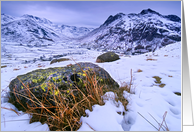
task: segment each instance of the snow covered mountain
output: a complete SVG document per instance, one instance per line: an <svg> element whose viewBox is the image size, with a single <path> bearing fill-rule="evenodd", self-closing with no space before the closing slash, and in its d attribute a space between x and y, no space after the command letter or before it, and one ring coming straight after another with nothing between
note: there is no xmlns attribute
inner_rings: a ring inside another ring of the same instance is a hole
<svg viewBox="0 0 194 132"><path fill-rule="evenodd" d="M156 49L175 42L181 41L181 20L178 16L174 15L169 15L165 16L160 14L157 12L150 9L146 9L137 14L132 13L128 14L119 13L114 16L109 16L107 20L99 27L80 39L78 40L82 43L82 47L84 47L101 50L112 50L120 52L123 52L131 54L135 54L144 53L150 51L155 51Z"/></svg>
<svg viewBox="0 0 194 132"><path fill-rule="evenodd" d="M40 46L40 45L53 43L57 41L63 41L66 39L72 38L79 37L86 34L92 30L93 30L93 28L79 27L63 25L59 25L55 24L48 20L44 18L40 18L35 16L29 15L24 15L18 18L10 16L5 14L1 14L1 39L2 41L11 42L18 42L22 44L25 44L33 46Z"/></svg>
<svg viewBox="0 0 194 132"><path fill-rule="evenodd" d="M14 20L15 18L9 15L5 14L1 14L1 24L3 24Z"/></svg>

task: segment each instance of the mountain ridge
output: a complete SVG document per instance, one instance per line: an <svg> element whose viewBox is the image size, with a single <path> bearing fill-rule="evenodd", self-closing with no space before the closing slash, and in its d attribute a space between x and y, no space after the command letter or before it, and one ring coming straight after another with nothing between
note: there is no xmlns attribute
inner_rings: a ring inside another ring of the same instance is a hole
<svg viewBox="0 0 194 132"><path fill-rule="evenodd" d="M128 54L136 54L154 51L158 48L160 48L169 44L181 41L181 20L178 16L174 15L163 15L149 8L143 10L139 13L132 13L126 14L122 13L118 13L115 15L110 15L104 22L104 23L97 28L93 29L93 28L78 27L65 25L64 24L60 25L55 24L48 20L48 19L36 17L36 16L26 14L18 18L3 14L1 18L2 24L1 23L2 39L4 41L11 40L22 43L27 43L31 45L38 46L42 44L57 43L55 42L69 40L73 41L73 43L81 45L80 47L97 50L109 51L122 52Z"/></svg>
<svg viewBox="0 0 194 132"><path fill-rule="evenodd" d="M160 48L166 45L180 41L181 41L181 20L178 16L174 15L162 15L159 13L148 8L144 10L137 14L133 13L127 14L122 13L118 13L113 16L111 14L99 28L95 29L88 34L79 39L79 43L83 43L81 47L85 47L90 49L94 49L106 51L125 52L123 53L135 54L148 52L153 51L157 48Z"/></svg>
<svg viewBox="0 0 194 132"><path fill-rule="evenodd" d="M48 44L60 41L64 41L71 38L75 38L84 35L94 29L92 28L80 27L64 25L65 24L56 24L45 18L41 18L36 16L26 14L20 17L13 17L9 15L3 13L2 15L1 13L1 23L2 41L9 41L23 43L21 44L26 43L29 45L33 46L48 45Z"/></svg>

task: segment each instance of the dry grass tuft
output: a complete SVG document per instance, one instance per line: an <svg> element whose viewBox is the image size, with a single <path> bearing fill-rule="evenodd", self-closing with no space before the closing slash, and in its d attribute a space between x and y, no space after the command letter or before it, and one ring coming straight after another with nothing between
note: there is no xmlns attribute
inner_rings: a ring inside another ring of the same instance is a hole
<svg viewBox="0 0 194 132"><path fill-rule="evenodd" d="M24 111L32 116L29 123L40 121L42 124L47 123L51 131L75 131L79 129L81 125L80 118L82 116L87 116L85 112L86 108L92 111L92 106L96 104L104 105L102 96L109 90L104 87L107 84L100 84L100 77L98 80L95 73L90 74L90 72L84 72L86 76L86 80L83 80L84 86L84 90L79 89L76 84L72 84L72 87L70 87L65 90L61 90L57 87L56 87L54 83L50 82L47 84L48 88L47 92L43 94L43 98L37 98L31 91L36 87L30 87L26 85L18 78L22 84L25 90L25 95L14 89L12 93L16 96L16 100L13 100L10 96L9 101L10 103L14 104L14 103L18 105L17 108L20 107ZM113 91L117 96L116 101L120 101L123 105L127 111L126 105L127 107L128 102L123 96L123 91L126 91L130 93L134 93L131 88L132 86L132 69L131 72L131 78L129 86L126 84L118 89ZM28 99L31 104L25 103L27 104L22 103L18 96ZM51 100L49 92L53 92L53 97ZM55 102L50 104L50 101ZM71 66L72 64L68 65Z"/></svg>
<svg viewBox="0 0 194 132"><path fill-rule="evenodd" d="M67 67L71 67L72 65L73 64L68 64Z"/></svg>
<svg viewBox="0 0 194 132"><path fill-rule="evenodd" d="M166 84L163 83L158 86L161 88L163 88Z"/></svg>
<svg viewBox="0 0 194 132"><path fill-rule="evenodd" d="M45 67L45 65L38 65L39 69L41 67Z"/></svg>
<svg viewBox="0 0 194 132"><path fill-rule="evenodd" d="M155 83L159 85L156 86L160 86L158 87L162 88L167 84L162 83L161 80L161 79L163 79L158 76L154 76L152 77L156 79L155 82Z"/></svg>
<svg viewBox="0 0 194 132"><path fill-rule="evenodd" d="M13 71L21 70L20 69L20 68L14 68Z"/></svg>
<svg viewBox="0 0 194 132"><path fill-rule="evenodd" d="M157 59L147 58L146 61L157 61Z"/></svg>
<svg viewBox="0 0 194 132"><path fill-rule="evenodd" d="M162 122L160 123L149 113L148 113L152 118L158 125L158 127L152 124L151 121L150 121L141 114L138 112L139 115L143 118L153 127L158 131L169 131L169 129L166 122L167 111L164 112L166 113L164 113Z"/></svg>
<svg viewBox="0 0 194 132"><path fill-rule="evenodd" d="M155 83L160 84L161 83L161 79L163 79L158 76L154 76L152 77L156 79Z"/></svg>
<svg viewBox="0 0 194 132"><path fill-rule="evenodd" d="M104 62L100 59L98 59L97 58L96 63L102 63Z"/></svg>
<svg viewBox="0 0 194 132"><path fill-rule="evenodd" d="M80 118L82 116L86 116L85 112L86 108L92 111L92 106L95 104L104 105L103 99L101 98L107 91L108 90L104 88L105 83L103 86L98 83L101 80L97 78L95 73L91 74L89 72L85 72L86 78L86 80L83 80L85 87L85 91L81 90L74 84L66 90L60 90L56 87L54 83L48 83L47 86L51 86L50 87L47 92L48 93L42 93L45 95L40 99L36 98L36 96L30 91L34 89L35 88L30 88L24 84L23 85L25 88L26 93L25 95L20 93L21 92L15 90L13 93L15 95L16 99L17 100L9 100L10 103L16 102L22 107L25 112L33 116L32 117L30 121L30 123L34 122L39 121L42 123L47 123L51 131L74 131L78 130L81 125ZM25 107L16 95L18 95L27 99L31 101L32 105L26 104L26 106ZM53 92L58 94L53 94L53 98L52 101L53 101L55 105L48 103L52 100L48 98L50 90L51 91L55 91Z"/></svg>
<svg viewBox="0 0 194 132"><path fill-rule="evenodd" d="M133 79L132 70L131 68L130 76L131 74L131 79L129 84L123 83L121 87L117 90L113 91L115 94L116 92L117 98L115 98L116 101L120 101L123 105L125 109L125 111L129 111L127 109L128 102L129 103L123 96L123 92L125 91L132 94L135 94L135 90L136 89L132 88Z"/></svg>
<svg viewBox="0 0 194 132"><path fill-rule="evenodd" d="M137 72L144 72L140 69L138 69Z"/></svg>

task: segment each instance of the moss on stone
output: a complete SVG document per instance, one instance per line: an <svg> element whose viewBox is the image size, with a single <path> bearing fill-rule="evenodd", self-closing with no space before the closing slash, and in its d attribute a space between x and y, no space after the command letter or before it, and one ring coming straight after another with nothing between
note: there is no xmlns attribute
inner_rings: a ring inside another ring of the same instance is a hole
<svg viewBox="0 0 194 132"><path fill-rule="evenodd" d="M47 87L46 83L44 83L41 85L41 88L45 93L46 89L45 88Z"/></svg>
<svg viewBox="0 0 194 132"><path fill-rule="evenodd" d="M116 61L116 60L120 59L119 56L120 55L118 55L113 52L108 52L103 54L99 56L98 56L96 61L97 63L108 62Z"/></svg>
<svg viewBox="0 0 194 132"><path fill-rule="evenodd" d="M25 91L27 84L31 89L32 87L32 92L36 97L37 98L42 99L46 94L44 93L48 92L49 94L49 98L52 99L54 94L59 93L59 92L65 96L66 96L67 92L61 92L70 89L68 88L72 88L72 89L77 87L81 90L86 91L87 82L86 75L88 75L91 77L95 75L98 81L99 85L104 86L104 88L112 89L116 89L119 87L118 83L114 81L111 77L105 70L94 64L90 63L80 63L73 65L70 67L61 67L42 69L38 69L23 75L19 75L17 78L13 79L9 85L10 91L14 92L14 88L16 88L15 90L20 94L28 96L24 91ZM21 100L24 104L26 107L26 102L30 103L27 105L32 106L33 106L28 99L24 98L23 98L18 95L11 94L11 96L12 100L16 100L16 96L21 99ZM78 74L77 79L73 80L71 80L72 73L73 74ZM59 89L59 91L54 91L54 87ZM19 106L16 102L12 104ZM20 78L21 82L19 80ZM22 85L24 84L25 86Z"/></svg>

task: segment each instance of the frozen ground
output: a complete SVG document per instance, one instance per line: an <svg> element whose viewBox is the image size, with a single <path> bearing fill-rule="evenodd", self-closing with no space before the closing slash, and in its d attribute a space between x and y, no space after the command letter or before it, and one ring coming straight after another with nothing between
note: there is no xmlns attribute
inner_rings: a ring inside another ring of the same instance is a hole
<svg viewBox="0 0 194 132"><path fill-rule="evenodd" d="M120 115L116 112L123 112L123 108L121 104L116 104L113 100L107 99L105 101L105 106L93 105L93 111L85 110L89 117L81 117L82 125L79 130L82 131L124 131L156 131L160 128L157 123L151 116L151 115L161 124L163 120L163 115L167 112L165 120L170 131L181 131L182 127L181 110L181 96L176 95L175 92L181 93L181 42L172 44L155 51L155 53L150 53L134 56L129 56L121 55L118 61L107 63L94 63L98 55L103 54L100 52L84 49L65 47L69 49L64 49L64 45L60 43L60 46L51 46L51 48L41 48L37 49L17 46L16 44L11 46L16 46L15 49L5 45L1 54L11 54L10 58L3 56L1 65L7 65L7 67L1 69L1 130L3 131L7 130L12 131L45 131L49 130L47 124L42 125L42 124L38 122L30 124L29 123L30 116L19 111L19 117L15 112L2 108L4 107L8 108L10 107L17 111L15 107L7 102L6 93L9 89L8 86L10 81L19 75L24 74L39 68L58 67L76 63L73 61L80 62L91 62L103 67L121 86L124 82L129 83L131 79L130 72L132 68L133 82L133 95L124 91L124 96L128 99L129 103L127 107L129 111L124 115ZM44 54L44 55L49 57L50 52L58 54L62 54L69 51L74 52L81 52L84 54L69 54L64 57L74 59L74 60L57 63L50 65L50 61L36 61L33 63L21 64L20 60L24 57L31 57L30 59L38 58ZM156 79L152 76L157 76L161 78L161 83L164 84L164 88L159 87L160 84L155 83ZM25 50L20 54L16 48L21 47L18 49ZM144 118L151 122L155 127L148 123ZM17 64L14 59L18 57ZM139 68L143 72L138 72ZM110 92L106 94L112 95L112 93ZM25 52L29 52L29 54L25 54ZM160 131L163 131L162 127Z"/></svg>

